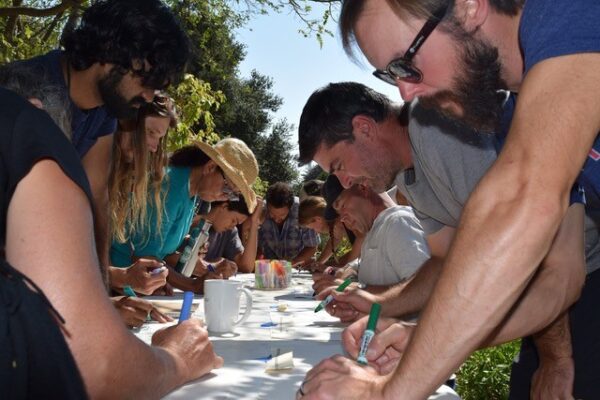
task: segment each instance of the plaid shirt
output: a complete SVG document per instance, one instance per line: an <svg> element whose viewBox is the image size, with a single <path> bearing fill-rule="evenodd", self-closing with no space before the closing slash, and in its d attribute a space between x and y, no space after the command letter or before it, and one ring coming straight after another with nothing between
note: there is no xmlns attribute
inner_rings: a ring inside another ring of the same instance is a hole
<svg viewBox="0 0 600 400"><path fill-rule="evenodd" d="M292 260L306 247L316 247L319 243L319 238L313 229L299 227L298 220L299 199L295 197L294 202L280 232L276 223L268 215L259 230L258 244L261 249L263 254L266 259L277 259Z"/></svg>

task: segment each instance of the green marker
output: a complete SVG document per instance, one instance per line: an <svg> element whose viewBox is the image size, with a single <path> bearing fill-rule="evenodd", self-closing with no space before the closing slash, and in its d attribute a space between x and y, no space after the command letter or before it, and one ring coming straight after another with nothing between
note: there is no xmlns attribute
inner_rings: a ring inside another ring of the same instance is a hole
<svg viewBox="0 0 600 400"><path fill-rule="evenodd" d="M131 297L137 297L134 291L131 286L127 285L123 287L123 291L126 296Z"/></svg>
<svg viewBox="0 0 600 400"><path fill-rule="evenodd" d="M318 312L324 308L335 299L334 298L330 293L323 301L322 300L319 304L315 309L314 312ZM334 290L338 292L343 292L346 287L351 283L352 283L352 278L348 278Z"/></svg>
<svg viewBox="0 0 600 400"><path fill-rule="evenodd" d="M381 304L375 303L371 306L367 327L362 335L360 349L357 359L357 362L364 365L368 364L366 357L366 353L369 345L375 333L377 323L381 308Z"/></svg>

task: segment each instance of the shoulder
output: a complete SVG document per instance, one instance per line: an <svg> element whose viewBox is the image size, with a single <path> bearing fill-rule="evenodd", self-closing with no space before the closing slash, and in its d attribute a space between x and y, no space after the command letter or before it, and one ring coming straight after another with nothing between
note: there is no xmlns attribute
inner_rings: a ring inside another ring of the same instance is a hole
<svg viewBox="0 0 600 400"><path fill-rule="evenodd" d="M70 142L65 135L55 124L46 112L31 105L28 101L9 91L0 88L0 122L3 127L0 134L1 139L0 152L8 167L15 183L25 176L37 161L44 159L52 159L60 166L64 173L89 195L89 185L79 157Z"/></svg>
<svg viewBox="0 0 600 400"><path fill-rule="evenodd" d="M526 72L539 62L545 59L565 55L586 52L596 52L600 50L600 32L597 28L597 22L600 18L600 3L596 0L555 0L550 2L543 0L527 0L524 6L519 29L519 39L524 54L525 68Z"/></svg>

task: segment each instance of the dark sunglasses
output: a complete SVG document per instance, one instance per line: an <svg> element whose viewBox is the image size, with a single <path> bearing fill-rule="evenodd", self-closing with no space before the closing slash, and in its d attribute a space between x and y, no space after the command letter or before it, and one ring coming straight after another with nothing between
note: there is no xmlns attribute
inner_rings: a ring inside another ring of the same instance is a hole
<svg viewBox="0 0 600 400"><path fill-rule="evenodd" d="M428 37L438 25L445 15L449 6L448 2L442 7L435 11L432 15L426 22L402 57L392 60L384 70L376 69L373 73L374 76L389 84L396 86L398 80L413 83L418 83L422 81L423 77L422 72L417 68L412 65L412 59Z"/></svg>

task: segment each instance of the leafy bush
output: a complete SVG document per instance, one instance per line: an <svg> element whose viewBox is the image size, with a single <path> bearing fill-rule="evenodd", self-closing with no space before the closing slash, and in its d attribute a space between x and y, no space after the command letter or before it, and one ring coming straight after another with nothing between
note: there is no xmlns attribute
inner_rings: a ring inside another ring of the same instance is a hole
<svg viewBox="0 0 600 400"><path fill-rule="evenodd" d="M520 347L520 339L503 345L481 350L474 353L471 356L461 367L457 373L456 390L463 400L500 400L508 398L510 373L512 362Z"/></svg>

